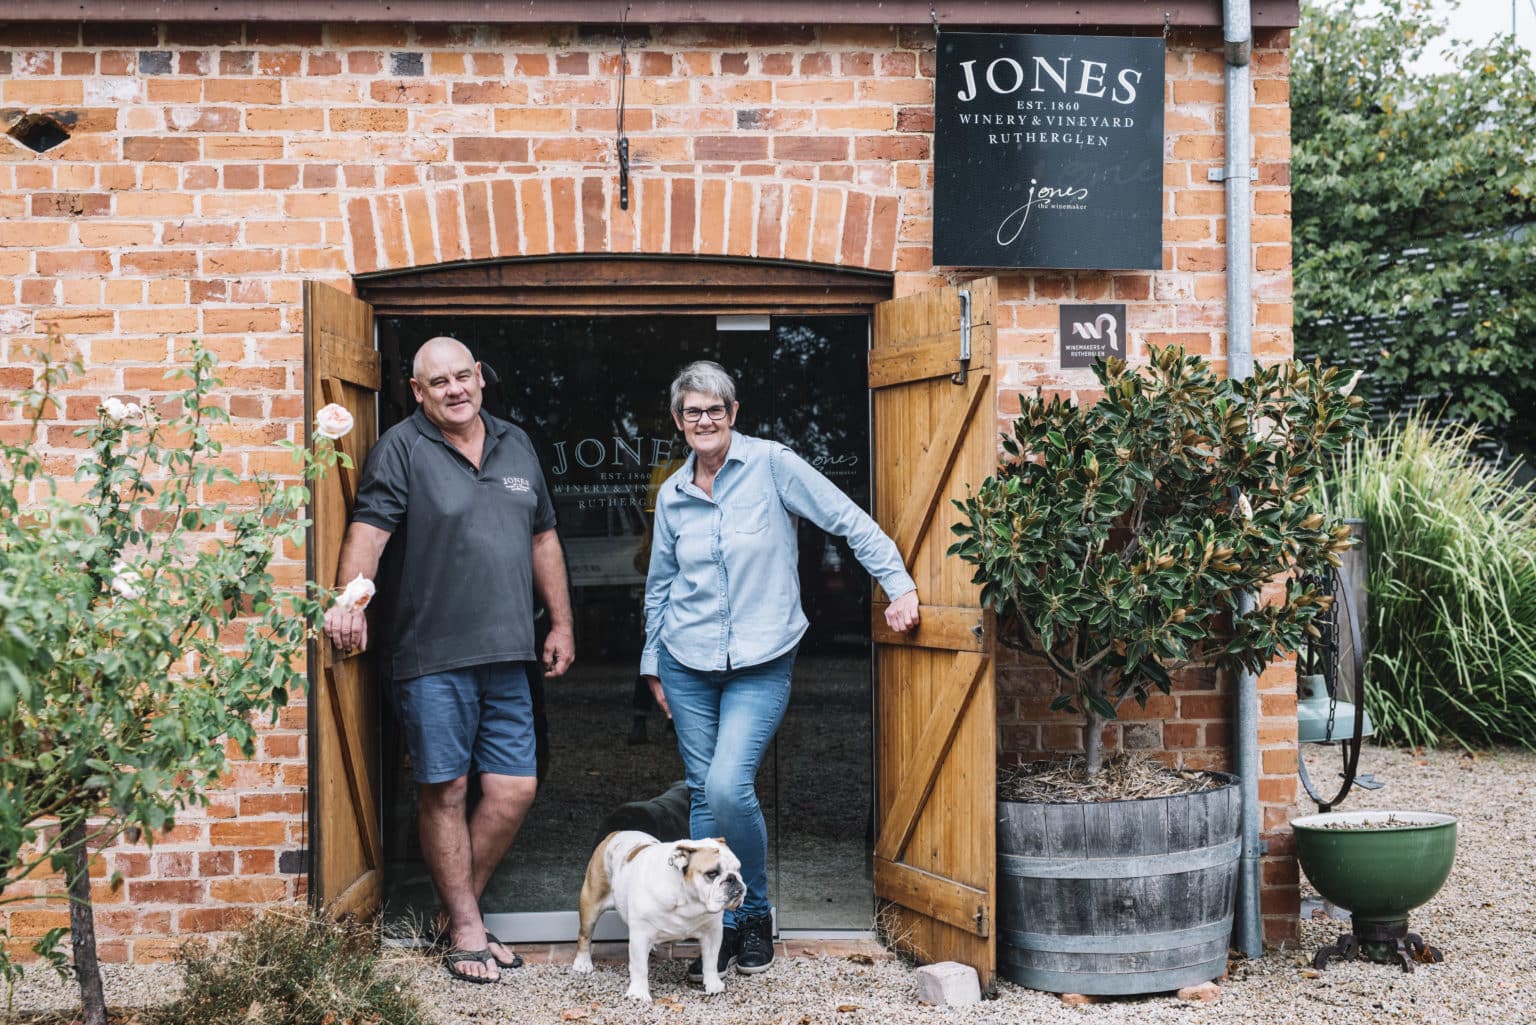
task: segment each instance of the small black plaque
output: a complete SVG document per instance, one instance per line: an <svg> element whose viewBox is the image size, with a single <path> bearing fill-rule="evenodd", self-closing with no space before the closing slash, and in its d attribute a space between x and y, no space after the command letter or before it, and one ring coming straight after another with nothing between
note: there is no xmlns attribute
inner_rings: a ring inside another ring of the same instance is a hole
<svg viewBox="0 0 1536 1025"><path fill-rule="evenodd" d="M1060 367L1065 368L1089 368L1099 359L1112 356L1124 359L1126 355L1126 304L1092 304L1064 305L1060 306Z"/></svg>
<svg viewBox="0 0 1536 1025"><path fill-rule="evenodd" d="M1165 47L1161 37L1130 37L954 33L939 36L935 107L934 263L943 266L1103 269L1161 269Z"/></svg>

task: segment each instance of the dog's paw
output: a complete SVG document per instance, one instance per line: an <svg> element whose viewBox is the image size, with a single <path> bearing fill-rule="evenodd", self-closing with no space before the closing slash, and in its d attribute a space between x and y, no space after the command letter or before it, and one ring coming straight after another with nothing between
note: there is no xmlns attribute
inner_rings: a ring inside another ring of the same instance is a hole
<svg viewBox="0 0 1536 1025"><path fill-rule="evenodd" d="M630 986L625 993L626 998L647 1004L651 1003L651 997L647 988L643 988L634 986Z"/></svg>
<svg viewBox="0 0 1536 1025"><path fill-rule="evenodd" d="M708 995L713 995L721 993L725 990L725 986L722 980L718 978L712 980L708 979L704 980L704 992Z"/></svg>
<svg viewBox="0 0 1536 1025"><path fill-rule="evenodd" d="M577 974L588 974L593 972L594 967L589 953L581 953L576 956L571 965L571 972Z"/></svg>

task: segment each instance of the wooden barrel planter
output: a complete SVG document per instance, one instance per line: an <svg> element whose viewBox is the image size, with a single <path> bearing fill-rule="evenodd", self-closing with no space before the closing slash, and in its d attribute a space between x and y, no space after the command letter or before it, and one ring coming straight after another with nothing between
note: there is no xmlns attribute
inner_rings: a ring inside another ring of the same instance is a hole
<svg viewBox="0 0 1536 1025"><path fill-rule="evenodd" d="M1240 797L1235 777L1219 773L1225 785L1207 791L1152 799L1089 803L1050 804L998 801L998 971L1013 982L1048 992L1119 995L1167 991L1217 978L1225 971L1239 867Z"/></svg>

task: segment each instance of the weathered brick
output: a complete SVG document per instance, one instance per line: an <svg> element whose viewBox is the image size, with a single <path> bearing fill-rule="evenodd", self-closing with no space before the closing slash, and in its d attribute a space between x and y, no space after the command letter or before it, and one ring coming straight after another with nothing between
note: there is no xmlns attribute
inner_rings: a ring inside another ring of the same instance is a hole
<svg viewBox="0 0 1536 1025"><path fill-rule="evenodd" d="M125 160L151 162L176 162L198 160L201 155L201 140L192 138L137 137L131 137L123 140L123 156Z"/></svg>
<svg viewBox="0 0 1536 1025"><path fill-rule="evenodd" d="M232 846L279 845L286 839L286 828L282 821L265 820L261 821L238 821L213 823L209 828L209 840L217 846Z"/></svg>
<svg viewBox="0 0 1536 1025"><path fill-rule="evenodd" d="M530 158L528 140L524 138L490 137L461 137L453 141L453 160L468 163L502 163L525 162Z"/></svg>
<svg viewBox="0 0 1536 1025"><path fill-rule="evenodd" d="M204 883L196 880L148 880L130 880L127 884L129 899L137 904L161 904L165 903L194 904L203 900L207 892Z"/></svg>
<svg viewBox="0 0 1536 1025"><path fill-rule="evenodd" d="M810 136L798 137L790 136L774 138L772 148L774 159L789 161L832 161L849 159L849 138L833 136Z"/></svg>
<svg viewBox="0 0 1536 1025"><path fill-rule="evenodd" d="M209 896L214 900L237 904L267 903L283 899L288 896L288 881L282 877L270 878L247 877L218 879L211 881L208 885Z"/></svg>
<svg viewBox="0 0 1536 1025"><path fill-rule="evenodd" d="M278 104L282 102L283 82L276 80L258 80L235 78L214 78L203 81L203 98L205 102L212 103L230 102L244 104Z"/></svg>

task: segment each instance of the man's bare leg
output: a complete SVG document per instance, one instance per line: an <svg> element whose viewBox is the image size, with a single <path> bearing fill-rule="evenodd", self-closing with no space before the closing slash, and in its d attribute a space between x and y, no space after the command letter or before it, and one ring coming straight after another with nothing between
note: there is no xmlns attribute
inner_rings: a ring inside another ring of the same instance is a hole
<svg viewBox="0 0 1536 1025"><path fill-rule="evenodd" d="M538 780L532 776L509 776L490 773L481 773L482 795L468 824L468 834L472 857L472 886L477 904L497 866L520 830L536 794ZM509 962L513 952L499 944L492 944L491 949L498 959Z"/></svg>
<svg viewBox="0 0 1536 1025"><path fill-rule="evenodd" d="M474 880L471 833L466 817L467 781L467 775L444 783L422 784L418 786L419 829L423 855L447 918L446 930L451 948L469 951L486 950L485 929L479 910ZM456 967L463 974L492 979L500 978L496 965L465 961Z"/></svg>

